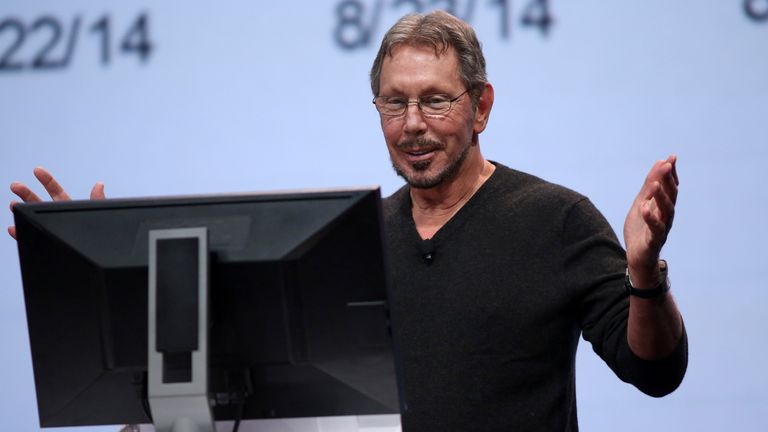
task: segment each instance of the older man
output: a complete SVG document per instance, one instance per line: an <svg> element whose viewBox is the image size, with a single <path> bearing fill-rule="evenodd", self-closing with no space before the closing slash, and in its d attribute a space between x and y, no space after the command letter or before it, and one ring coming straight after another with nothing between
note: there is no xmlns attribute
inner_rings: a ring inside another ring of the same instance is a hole
<svg viewBox="0 0 768 432"><path fill-rule="evenodd" d="M674 156L654 164L624 223L626 254L606 221L585 196L483 158L478 140L487 125L494 99L493 88L486 78L484 57L473 29L465 23L441 11L423 16L404 16L386 33L371 72L371 85L394 170L408 183L385 201L385 224L394 295L392 301L402 359L406 409L402 417L404 431L577 431L574 370L576 347L581 333L621 379L654 396L663 396L678 387L687 366L687 344L681 317L667 287L665 262L658 259L673 220L678 183Z"/></svg>

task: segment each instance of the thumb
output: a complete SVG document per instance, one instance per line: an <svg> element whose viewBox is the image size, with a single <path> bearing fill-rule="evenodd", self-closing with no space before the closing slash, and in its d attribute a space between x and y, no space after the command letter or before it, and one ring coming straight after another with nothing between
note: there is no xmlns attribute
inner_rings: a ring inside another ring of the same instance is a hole
<svg viewBox="0 0 768 432"><path fill-rule="evenodd" d="M93 200L101 200L105 199L104 186L105 185L101 182L97 182L93 187L90 193L90 199Z"/></svg>

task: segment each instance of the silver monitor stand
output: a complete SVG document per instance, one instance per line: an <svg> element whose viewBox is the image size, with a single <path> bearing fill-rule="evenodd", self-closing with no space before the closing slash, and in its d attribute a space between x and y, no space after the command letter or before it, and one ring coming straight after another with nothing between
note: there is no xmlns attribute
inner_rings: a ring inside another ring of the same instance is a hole
<svg viewBox="0 0 768 432"><path fill-rule="evenodd" d="M174 229L150 230L149 235L148 396L153 422L157 432L215 432L208 394L208 317L209 263L208 232L206 228L180 228Z"/></svg>

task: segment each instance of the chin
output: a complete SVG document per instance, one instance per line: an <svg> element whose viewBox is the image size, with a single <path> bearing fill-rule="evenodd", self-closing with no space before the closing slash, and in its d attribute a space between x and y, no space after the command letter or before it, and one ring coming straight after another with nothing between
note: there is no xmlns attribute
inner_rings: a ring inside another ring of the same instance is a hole
<svg viewBox="0 0 768 432"><path fill-rule="evenodd" d="M450 180L456 176L465 162L469 153L470 146L468 146L454 159L448 161L440 166L435 160L430 160L413 164L405 162L397 163L392 159L392 164L395 172L407 182L412 188L425 189L429 189L434 188Z"/></svg>
<svg viewBox="0 0 768 432"><path fill-rule="evenodd" d="M444 182L452 173L451 167L446 167L442 170L437 171L429 169L430 164L422 164L410 166L407 170L393 163L393 167L398 175L404 179L410 187L420 189L430 189L438 186Z"/></svg>

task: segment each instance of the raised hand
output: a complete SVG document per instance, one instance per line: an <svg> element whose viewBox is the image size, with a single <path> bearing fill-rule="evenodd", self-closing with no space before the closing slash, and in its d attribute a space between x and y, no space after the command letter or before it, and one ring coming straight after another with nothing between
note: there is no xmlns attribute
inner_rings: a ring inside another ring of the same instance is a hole
<svg viewBox="0 0 768 432"><path fill-rule="evenodd" d="M71 198L61 186L47 170L41 167L38 167L33 170L35 176L45 189L53 201L61 201L70 200ZM23 183L15 182L10 185L10 190L24 202L38 202L43 200ZM105 198L104 189L104 184L98 181L93 187L90 193L90 199L96 200ZM16 240L16 231L14 226L9 226L8 233ZM11 211L18 201L11 201L10 207Z"/></svg>
<svg viewBox="0 0 768 432"><path fill-rule="evenodd" d="M665 160L657 161L650 170L640 191L634 201L625 220L624 235L629 271L634 286L652 288L657 285L659 276L659 256L662 247L665 243L673 223L679 182L676 170L677 156L671 155Z"/></svg>

